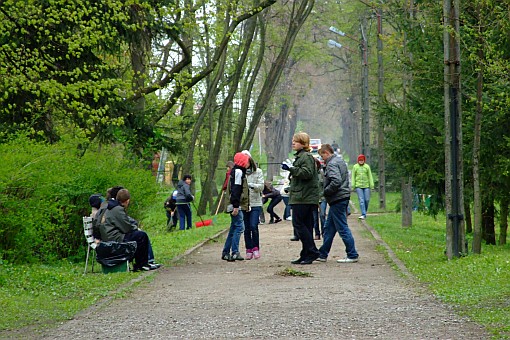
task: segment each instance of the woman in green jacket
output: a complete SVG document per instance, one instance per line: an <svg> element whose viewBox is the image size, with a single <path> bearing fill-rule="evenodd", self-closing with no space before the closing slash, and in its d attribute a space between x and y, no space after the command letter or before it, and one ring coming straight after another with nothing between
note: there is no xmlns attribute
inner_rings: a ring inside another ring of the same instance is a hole
<svg viewBox="0 0 510 340"><path fill-rule="evenodd" d="M352 185L356 190L358 196L361 214L358 219L365 219L368 209L370 198L370 190L374 190L374 183L370 167L369 165L365 163L366 159L364 155L360 154L357 159L358 163L353 166L352 175Z"/></svg>
<svg viewBox="0 0 510 340"><path fill-rule="evenodd" d="M294 162L287 160L282 163L282 169L289 171L290 186L289 195L289 203L292 208L292 224L302 244L302 249L298 259L291 261L291 263L304 265L313 263L319 257L319 253L313 238L313 230L314 224L313 211L318 209L319 193L317 170L315 160L310 151L310 138L308 134L301 132L293 135L292 147L295 152L295 158Z"/></svg>

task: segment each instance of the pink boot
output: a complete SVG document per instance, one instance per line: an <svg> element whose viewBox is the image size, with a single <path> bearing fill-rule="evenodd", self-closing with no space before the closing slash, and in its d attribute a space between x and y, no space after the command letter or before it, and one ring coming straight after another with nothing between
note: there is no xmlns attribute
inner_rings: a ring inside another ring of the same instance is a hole
<svg viewBox="0 0 510 340"><path fill-rule="evenodd" d="M258 247L254 247L252 250L253 252L253 256L255 259L259 259L260 257L260 253Z"/></svg>
<svg viewBox="0 0 510 340"><path fill-rule="evenodd" d="M252 259L254 254L253 255L252 249L247 249L246 251L246 255L245 259L247 260L251 260Z"/></svg>

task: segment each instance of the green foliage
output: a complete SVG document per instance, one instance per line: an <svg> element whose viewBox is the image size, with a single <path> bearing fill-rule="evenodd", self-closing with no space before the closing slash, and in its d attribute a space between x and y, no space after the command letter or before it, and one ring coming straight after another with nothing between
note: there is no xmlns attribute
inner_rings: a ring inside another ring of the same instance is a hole
<svg viewBox="0 0 510 340"><path fill-rule="evenodd" d="M87 135L97 133L94 127L99 124L117 126L123 124L125 109L123 102L131 87L130 81L118 76L125 73L126 64L124 58L118 58L123 45L120 32L129 29L129 17L124 6L118 1L111 1L107 5L99 1L78 1L74 2L29 0L31 1L3 1L0 5L0 61L0 92L4 94L0 99L0 139L4 139L9 134L19 130L28 131L35 137L39 137L52 142L59 139L58 125L71 123Z"/></svg>
<svg viewBox="0 0 510 340"><path fill-rule="evenodd" d="M123 157L123 148L105 147L101 153L86 152L81 158L76 151L79 140L64 140L53 145L34 142L25 137L20 137L4 144L0 144L0 209L0 250L2 258L15 263L42 261L47 262L58 259L67 258L72 259L80 253L84 243L83 236L82 217L91 214L87 198L94 193L105 193L107 188L116 185L122 185L130 190L134 199L129 213L135 217L146 205L151 204L155 193L158 188L149 171L142 169Z"/></svg>
<svg viewBox="0 0 510 340"><path fill-rule="evenodd" d="M504 338L510 337L510 316L508 302L510 298L510 287L508 283L510 279L510 246L485 246L481 255L470 255L449 262L444 254L446 245L445 234L445 216L442 215L437 219L414 212L413 217L413 226L409 228L401 228L401 214L380 215L371 217L370 223L407 267L421 282L426 283L432 292L442 300L456 306L458 310L484 325L497 336Z"/></svg>

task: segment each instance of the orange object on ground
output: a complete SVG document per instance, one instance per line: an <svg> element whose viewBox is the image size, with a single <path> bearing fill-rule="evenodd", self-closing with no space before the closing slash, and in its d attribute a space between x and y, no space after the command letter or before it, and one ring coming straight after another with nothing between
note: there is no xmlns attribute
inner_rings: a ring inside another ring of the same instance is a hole
<svg viewBox="0 0 510 340"><path fill-rule="evenodd" d="M213 221L211 220L202 220L204 221L196 222L195 224L197 228L198 228L211 225L213 224Z"/></svg>

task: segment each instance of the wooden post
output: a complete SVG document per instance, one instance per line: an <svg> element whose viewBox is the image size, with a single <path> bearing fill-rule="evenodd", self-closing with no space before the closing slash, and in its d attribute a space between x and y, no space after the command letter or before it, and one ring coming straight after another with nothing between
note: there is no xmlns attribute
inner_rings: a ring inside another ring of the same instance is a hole
<svg viewBox="0 0 510 340"><path fill-rule="evenodd" d="M462 159L462 128L460 74L460 27L459 22L460 0L444 0L443 5L444 35L444 77L445 119L445 169L446 221L446 249L448 260L466 253L465 244L465 234L463 214L463 182Z"/></svg>

